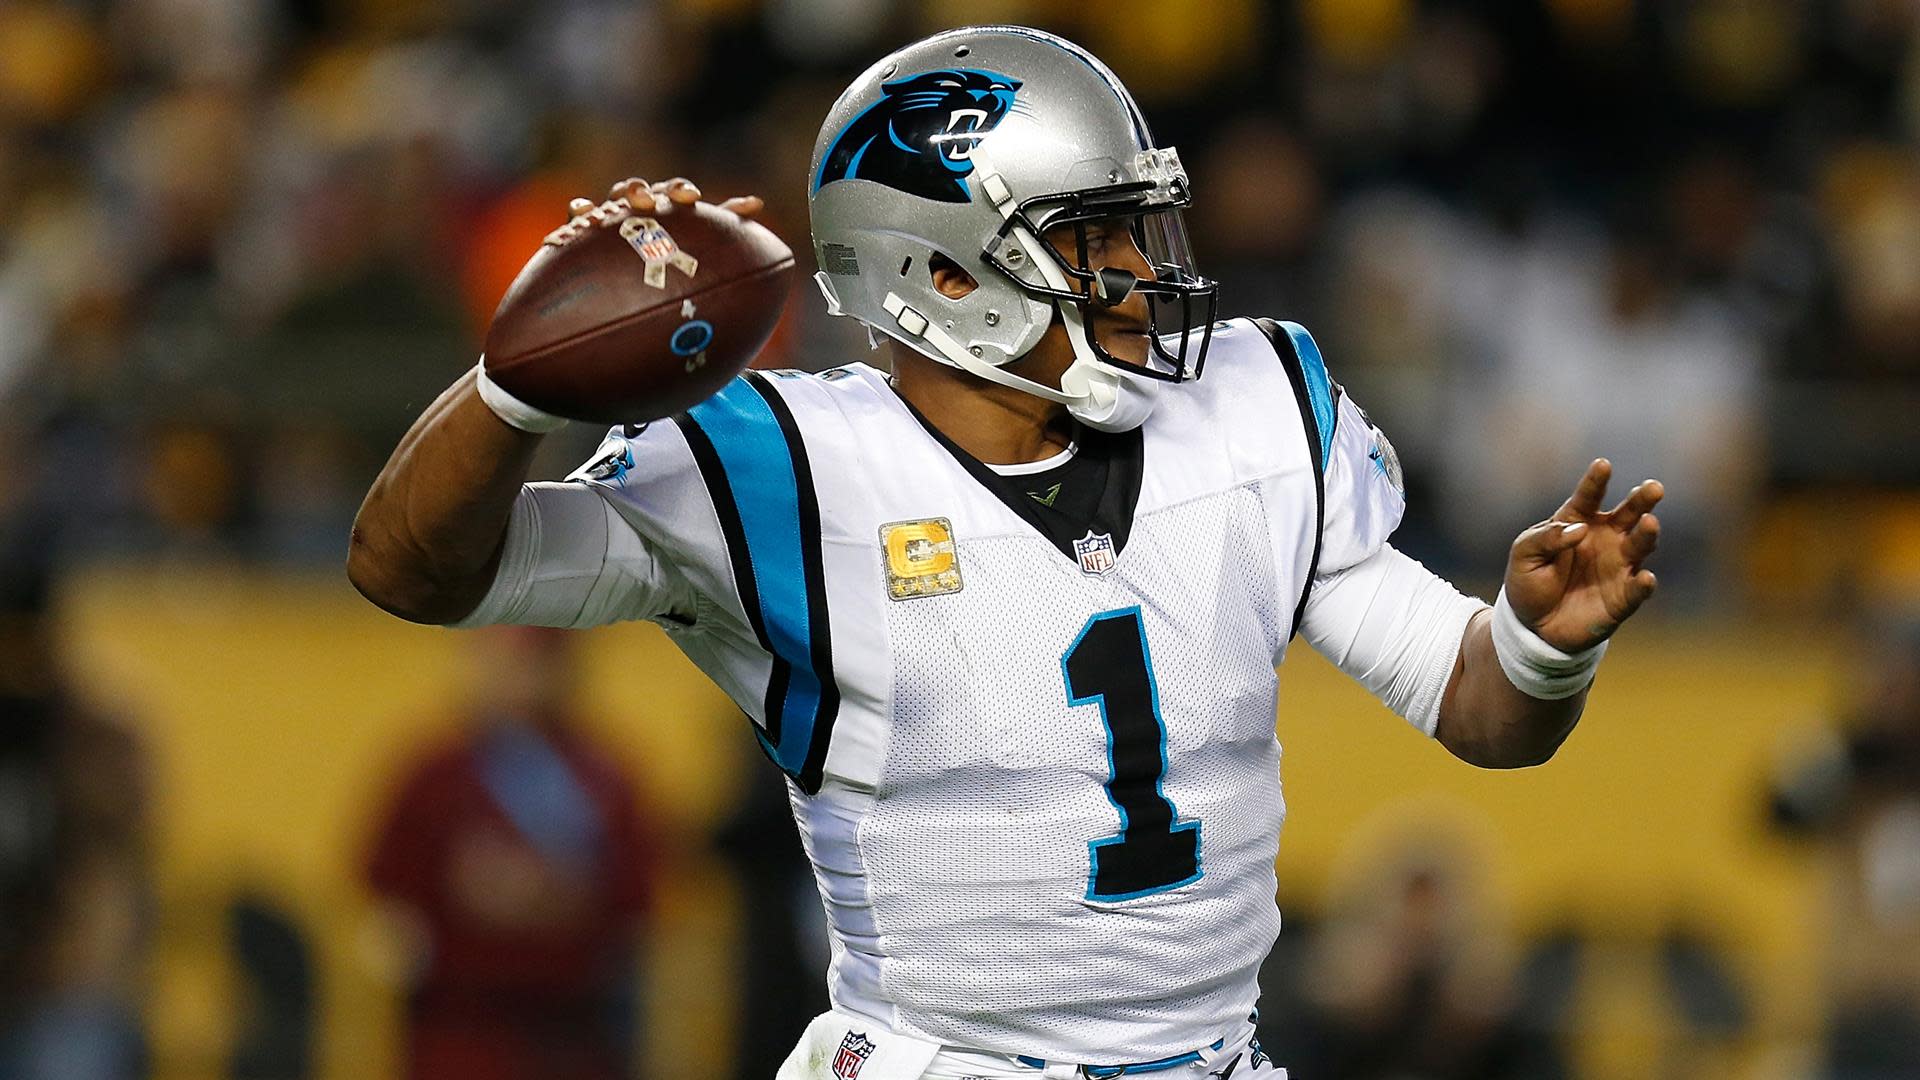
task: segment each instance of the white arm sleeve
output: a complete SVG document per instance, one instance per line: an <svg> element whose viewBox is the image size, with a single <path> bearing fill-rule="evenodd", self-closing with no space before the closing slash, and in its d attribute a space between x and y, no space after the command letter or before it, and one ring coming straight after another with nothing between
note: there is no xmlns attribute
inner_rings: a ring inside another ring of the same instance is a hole
<svg viewBox="0 0 1920 1080"><path fill-rule="evenodd" d="M683 578L660 558L596 488L582 483L540 483L524 484L512 510L500 565L486 596L471 614L451 626L465 628L496 624L581 628L638 618L669 618L684 625L692 621L696 602Z"/></svg>
<svg viewBox="0 0 1920 1080"><path fill-rule="evenodd" d="M1320 577L1313 586L1302 624L1302 633L1316 650L1379 697L1390 709L1430 736L1435 732L1444 691L1458 657L1467 623L1486 603L1459 593L1451 584L1388 544L1349 568Z"/></svg>

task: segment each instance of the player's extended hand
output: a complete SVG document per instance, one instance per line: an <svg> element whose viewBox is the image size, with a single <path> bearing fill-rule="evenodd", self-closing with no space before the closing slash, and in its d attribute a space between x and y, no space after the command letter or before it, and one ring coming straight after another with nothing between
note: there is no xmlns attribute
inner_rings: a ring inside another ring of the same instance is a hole
<svg viewBox="0 0 1920 1080"><path fill-rule="evenodd" d="M1605 640L1652 595L1656 586L1655 574L1641 567L1658 545L1659 521L1651 512L1664 496L1664 487L1657 479L1640 483L1610 512L1600 509L1613 468L1606 459L1593 461L1567 501L1548 519L1523 531L1512 546L1504 583L1509 602L1521 621L1548 643L1567 652L1577 652Z"/></svg>
<svg viewBox="0 0 1920 1080"><path fill-rule="evenodd" d="M625 216L621 211L636 207L651 207L664 213L673 205L692 205L701 198L701 190L686 178L677 177L666 181L651 183L641 178L628 178L612 185L606 202L598 205L588 198L574 198L569 205L569 210L575 221L586 218L597 224L604 224ZM719 204L723 208L750 220L764 208L761 197L748 195L731 198Z"/></svg>

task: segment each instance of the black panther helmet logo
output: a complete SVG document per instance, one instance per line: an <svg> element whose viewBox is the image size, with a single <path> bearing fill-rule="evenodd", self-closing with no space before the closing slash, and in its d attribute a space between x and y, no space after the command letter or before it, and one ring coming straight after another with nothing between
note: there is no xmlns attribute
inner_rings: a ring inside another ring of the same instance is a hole
<svg viewBox="0 0 1920 1080"><path fill-rule="evenodd" d="M928 72L882 84L883 97L849 122L828 147L813 185L814 192L827 183L848 179L872 180L914 195L943 202L967 202L971 197L964 178L973 172L972 151L1015 105L1015 95L1022 83L1002 74L985 70L956 68Z"/></svg>

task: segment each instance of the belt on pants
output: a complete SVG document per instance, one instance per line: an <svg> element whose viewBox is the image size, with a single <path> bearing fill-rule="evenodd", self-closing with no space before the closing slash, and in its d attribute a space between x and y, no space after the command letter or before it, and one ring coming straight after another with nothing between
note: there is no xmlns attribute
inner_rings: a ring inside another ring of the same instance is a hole
<svg viewBox="0 0 1920 1080"><path fill-rule="evenodd" d="M1080 1065L1080 1072L1090 1080L1111 1080L1118 1077L1150 1073L1174 1068L1203 1060L1203 1051L1193 1050L1185 1053L1147 1062L1103 1066L1095 1065ZM1024 1055L1016 1055L1016 1059L1026 1066L1044 1070L1048 1064L1046 1060ZM1217 1052L1224 1046L1224 1038L1210 1044L1206 1051Z"/></svg>

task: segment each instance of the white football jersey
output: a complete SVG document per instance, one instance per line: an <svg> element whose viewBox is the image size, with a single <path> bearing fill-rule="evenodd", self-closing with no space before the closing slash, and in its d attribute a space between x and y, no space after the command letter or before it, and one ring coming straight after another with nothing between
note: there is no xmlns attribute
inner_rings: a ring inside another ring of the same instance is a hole
<svg viewBox="0 0 1920 1080"><path fill-rule="evenodd" d="M834 1007L920 1039L1040 1059L1114 1064L1165 1059L1242 1028L1257 999L1256 973L1279 929L1274 864L1282 819L1275 669L1298 625L1309 580L1377 552L1403 512L1397 462L1363 415L1332 383L1309 336L1296 326L1239 320L1217 325L1202 381L1167 387L1142 429L1110 438L1116 482L1137 490L1129 522L1107 534L1049 538L1026 497L995 489L991 474L928 428L872 367L749 374L680 418L613 432L594 460L569 479L598 489L628 532L607 541L612 573L579 606L547 621L571 625L650 617L749 714L764 750L791 777L792 806L831 920Z"/></svg>

